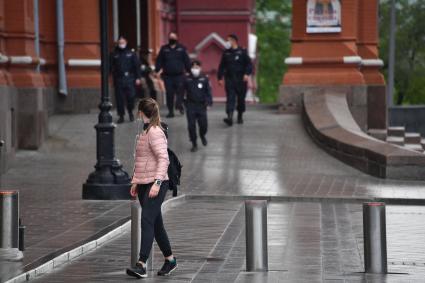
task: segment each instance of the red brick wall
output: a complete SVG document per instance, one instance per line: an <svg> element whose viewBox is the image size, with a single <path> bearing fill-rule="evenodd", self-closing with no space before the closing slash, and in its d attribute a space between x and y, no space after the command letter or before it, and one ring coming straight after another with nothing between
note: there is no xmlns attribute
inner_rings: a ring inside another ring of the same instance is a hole
<svg viewBox="0 0 425 283"><path fill-rule="evenodd" d="M238 35L241 46L247 47L248 43L248 34L252 32L252 28L254 21L253 12L254 2L250 0L218 1L208 0L204 1L190 0L179 0L179 9L180 13L179 22L179 27L180 41L187 47L189 52L199 57L203 62L203 69L210 77L212 85L214 98L217 99L224 98L225 94L224 89L217 84L216 75L223 48L217 41L209 41L206 46L196 54L195 47L212 33L218 34L221 38L226 39L227 35L231 33Z"/></svg>
<svg viewBox="0 0 425 283"><path fill-rule="evenodd" d="M344 64L343 57L359 56L363 59L378 59L377 41L378 42L377 18L378 0L347 0L341 1L342 7L341 15L342 19L342 31L338 33L316 34L308 34L306 31L306 5L307 1L301 1L293 0L292 43L291 57L303 57L303 64L299 65L290 65L288 72L284 75L283 82L284 85L313 85L320 84L335 85L348 84L357 85L375 83L383 84L383 79L376 66L372 72L369 67L360 69L359 64Z"/></svg>

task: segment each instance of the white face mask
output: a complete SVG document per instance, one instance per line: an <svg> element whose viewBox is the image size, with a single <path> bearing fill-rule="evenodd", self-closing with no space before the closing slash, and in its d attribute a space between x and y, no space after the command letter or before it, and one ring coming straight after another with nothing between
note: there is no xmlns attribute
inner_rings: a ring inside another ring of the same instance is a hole
<svg viewBox="0 0 425 283"><path fill-rule="evenodd" d="M232 48L230 47L232 46L230 41L226 41L225 46L226 49Z"/></svg>
<svg viewBox="0 0 425 283"><path fill-rule="evenodd" d="M201 69L199 68L193 68L192 67L191 72L194 77L198 77L200 75L201 71Z"/></svg>
<svg viewBox="0 0 425 283"><path fill-rule="evenodd" d="M126 48L126 44L120 44L117 46L121 49L125 49Z"/></svg>

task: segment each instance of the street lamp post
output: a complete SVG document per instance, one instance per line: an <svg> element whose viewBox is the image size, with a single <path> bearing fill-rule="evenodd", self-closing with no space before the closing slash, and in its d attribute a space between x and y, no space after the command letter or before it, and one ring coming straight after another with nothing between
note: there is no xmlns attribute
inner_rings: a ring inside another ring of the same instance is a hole
<svg viewBox="0 0 425 283"><path fill-rule="evenodd" d="M127 172L124 171L119 160L115 158L114 134L114 130L116 126L112 121L112 116L110 112L112 105L109 98L108 86L109 66L108 33L108 0L99 0L100 8L100 37L101 59L101 102L99 106L100 112L98 119L98 123L95 127L96 131L97 161L95 167L95 171L90 174L85 184L83 184L83 199L96 199L100 200L123 199L130 199L129 188L130 190L130 178Z"/></svg>
<svg viewBox="0 0 425 283"><path fill-rule="evenodd" d="M390 21L390 26L389 47L388 70L388 77L387 96L388 114L390 114L390 109L393 105L394 95L394 87L395 67L395 63L396 41L396 5L395 0L391 0Z"/></svg>

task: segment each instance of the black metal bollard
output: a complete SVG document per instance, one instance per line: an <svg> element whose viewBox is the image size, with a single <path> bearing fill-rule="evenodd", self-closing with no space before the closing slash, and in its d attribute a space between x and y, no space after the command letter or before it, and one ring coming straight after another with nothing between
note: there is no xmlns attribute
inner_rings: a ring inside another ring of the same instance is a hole
<svg viewBox="0 0 425 283"><path fill-rule="evenodd" d="M364 241L364 251L365 273L374 273L383 274L387 273L387 256L386 233L385 203L381 202L369 202L363 204L363 219Z"/></svg>
<svg viewBox="0 0 425 283"><path fill-rule="evenodd" d="M245 202L245 211L246 233L246 271L268 271L268 255L267 232L267 201L263 200L249 200Z"/></svg>

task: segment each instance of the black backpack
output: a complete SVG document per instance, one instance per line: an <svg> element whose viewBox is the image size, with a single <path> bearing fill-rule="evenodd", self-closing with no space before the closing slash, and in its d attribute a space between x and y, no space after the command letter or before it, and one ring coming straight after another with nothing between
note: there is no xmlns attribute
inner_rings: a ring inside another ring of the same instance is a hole
<svg viewBox="0 0 425 283"><path fill-rule="evenodd" d="M181 171L183 166L182 165L177 156L172 150L168 148L167 151L168 151L169 161L168 173L169 181L169 190L173 190L173 197L177 196L177 191L179 184L180 186ZM161 125L167 138L168 138L168 125L164 123L161 123Z"/></svg>
<svg viewBox="0 0 425 283"><path fill-rule="evenodd" d="M183 167L175 153L170 149L168 147L169 164L168 170L169 184L169 189L173 191L173 197L177 196L177 188L180 184L180 180L182 167Z"/></svg>

